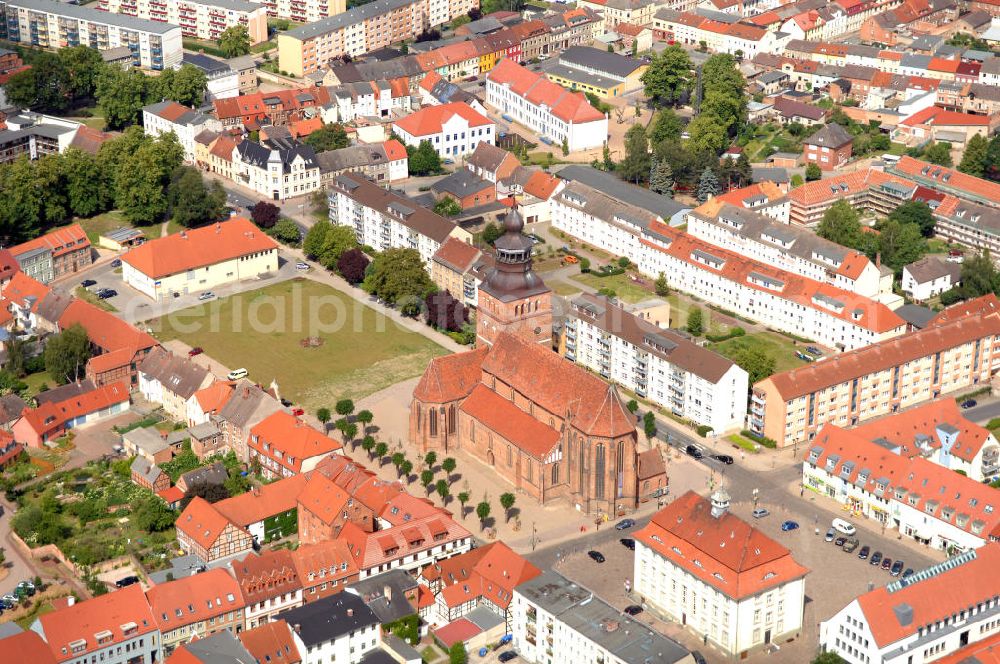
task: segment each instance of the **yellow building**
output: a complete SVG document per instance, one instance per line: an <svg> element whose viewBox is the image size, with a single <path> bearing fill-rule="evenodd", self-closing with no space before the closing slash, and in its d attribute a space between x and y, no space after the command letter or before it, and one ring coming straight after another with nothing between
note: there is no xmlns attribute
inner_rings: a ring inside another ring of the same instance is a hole
<svg viewBox="0 0 1000 664"><path fill-rule="evenodd" d="M157 301L176 293L198 292L278 270L278 244L246 218L234 218L229 220L192 230L185 231L147 242L122 256L123 279L126 284Z"/></svg>
<svg viewBox="0 0 1000 664"><path fill-rule="evenodd" d="M574 46L560 54L558 63L548 68L545 75L552 81L569 89L592 93L600 97L616 97L643 88L641 79L649 65L644 61L586 46Z"/></svg>

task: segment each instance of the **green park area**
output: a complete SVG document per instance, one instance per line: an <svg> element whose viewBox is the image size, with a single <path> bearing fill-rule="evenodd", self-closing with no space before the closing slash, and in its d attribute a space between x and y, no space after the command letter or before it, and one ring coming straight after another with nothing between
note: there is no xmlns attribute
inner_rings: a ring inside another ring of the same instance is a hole
<svg viewBox="0 0 1000 664"><path fill-rule="evenodd" d="M282 394L311 410L332 404L347 394L356 400L398 382L421 374L432 357L444 354L444 349L422 336L401 327L380 313L330 287L307 280L297 279L200 305L154 321L151 327L160 341L178 339L190 345L203 348L205 353L230 368L246 367L252 379L265 386L276 380Z"/></svg>

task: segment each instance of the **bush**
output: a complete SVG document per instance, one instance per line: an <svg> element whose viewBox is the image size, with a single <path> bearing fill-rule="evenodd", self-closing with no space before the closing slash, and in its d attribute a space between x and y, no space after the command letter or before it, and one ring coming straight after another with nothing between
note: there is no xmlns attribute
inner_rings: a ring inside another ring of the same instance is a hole
<svg viewBox="0 0 1000 664"><path fill-rule="evenodd" d="M617 260L619 266L624 269L629 267L630 266L630 262L628 258L626 257L622 257Z"/></svg>
<svg viewBox="0 0 1000 664"><path fill-rule="evenodd" d="M705 438L709 432L715 431L712 426L706 425L699 425L696 430L698 435L703 438Z"/></svg>
<svg viewBox="0 0 1000 664"><path fill-rule="evenodd" d="M757 434L749 430L745 429L741 431L741 435L761 445L770 449L776 449L778 444L774 440Z"/></svg>
<svg viewBox="0 0 1000 664"><path fill-rule="evenodd" d="M736 326L730 329L727 333L719 335L707 334L704 337L709 341L715 343L746 335L744 328Z"/></svg>
<svg viewBox="0 0 1000 664"><path fill-rule="evenodd" d="M591 270L591 264L589 258L580 258L579 262L581 273L589 273Z"/></svg>

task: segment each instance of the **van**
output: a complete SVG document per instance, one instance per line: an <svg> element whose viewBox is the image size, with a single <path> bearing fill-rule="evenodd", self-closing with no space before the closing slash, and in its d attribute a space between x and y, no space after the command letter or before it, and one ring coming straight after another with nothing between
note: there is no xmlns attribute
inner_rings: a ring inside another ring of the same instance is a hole
<svg viewBox="0 0 1000 664"><path fill-rule="evenodd" d="M833 529L834 528L845 535L852 536L856 533L856 528L850 523L844 520L835 517L832 522Z"/></svg>
<svg viewBox="0 0 1000 664"><path fill-rule="evenodd" d="M241 368L230 371L227 376L228 380L236 380L244 378L248 376L248 370L244 368Z"/></svg>

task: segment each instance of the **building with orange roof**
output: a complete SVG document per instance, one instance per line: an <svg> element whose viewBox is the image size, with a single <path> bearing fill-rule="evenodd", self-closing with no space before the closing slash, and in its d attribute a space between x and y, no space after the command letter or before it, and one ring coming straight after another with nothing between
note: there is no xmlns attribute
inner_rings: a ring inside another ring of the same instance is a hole
<svg viewBox="0 0 1000 664"><path fill-rule="evenodd" d="M59 401L47 401L34 408L27 408L13 424L12 431L16 440L34 448L42 448L46 442L55 440L65 434L70 429L94 422L100 419L127 412L130 406L130 395L127 383L119 382L112 384L96 387Z"/></svg>
<svg viewBox="0 0 1000 664"><path fill-rule="evenodd" d="M413 571L429 564L467 552L472 548L473 538L471 533L444 512L437 515L414 520L400 525L373 532L366 532L353 522L346 523L338 538L347 544L353 563L357 566L360 580L394 569Z"/></svg>
<svg viewBox="0 0 1000 664"><path fill-rule="evenodd" d="M222 132L223 126L219 119L170 100L162 100L143 107L142 112L143 130L148 135L154 137L173 132L184 151L184 160L189 163L195 163L195 137L203 131ZM121 0L109 0L116 3Z"/></svg>
<svg viewBox="0 0 1000 664"><path fill-rule="evenodd" d="M325 186L331 183L336 176L347 173L360 173L377 183L383 184L399 181L408 178L408 158L405 147L398 141L394 139L378 144L360 144L317 153L316 158L320 171L321 184Z"/></svg>
<svg viewBox="0 0 1000 664"><path fill-rule="evenodd" d="M199 496L195 496L176 520L175 525L179 547L188 553L195 555L207 562L250 551L253 547L253 538L247 530L237 526L226 517L214 506Z"/></svg>
<svg viewBox="0 0 1000 664"><path fill-rule="evenodd" d="M493 256L484 253L474 245L455 238L448 238L432 256L431 271L431 278L437 285L467 306L478 307L478 291L487 270L494 266Z"/></svg>
<svg viewBox="0 0 1000 664"><path fill-rule="evenodd" d="M350 522L358 524L362 529L370 532L377 527L377 511L360 500L354 500L349 492L321 472L316 472L311 475L297 497L297 522L299 541L303 543L315 543L336 539L345 525Z"/></svg>
<svg viewBox="0 0 1000 664"><path fill-rule="evenodd" d="M235 389L233 381L217 380L210 385L195 392L187 402L186 418L190 426L204 424L210 421L212 415L216 414L229 399Z"/></svg>
<svg viewBox="0 0 1000 664"><path fill-rule="evenodd" d="M40 304L53 291L49 287L19 270L12 273L3 290L3 309L10 313L10 322L15 328L27 332L32 332L42 327L51 330L56 328L56 321L45 321L38 313Z"/></svg>
<svg viewBox="0 0 1000 664"><path fill-rule="evenodd" d="M852 433L883 446L906 458L921 457L978 481L987 481L1000 474L1000 444L989 430L963 417L955 398L942 398L857 426Z"/></svg>
<svg viewBox="0 0 1000 664"><path fill-rule="evenodd" d="M887 167L888 172L939 192L952 195L969 202L995 208L1000 207L1000 183L979 178L948 167L940 166L904 155L897 163Z"/></svg>
<svg viewBox="0 0 1000 664"><path fill-rule="evenodd" d="M967 664L971 662L975 664L1000 664L1000 634L993 635L960 648L939 659L935 659L936 664Z"/></svg>
<svg viewBox="0 0 1000 664"><path fill-rule="evenodd" d="M111 661L120 663L122 649L129 654L129 661L154 662L161 659L160 636L159 626L140 585L136 584L122 589L81 602L72 601L66 606L40 616L31 624L31 632L41 636L57 662ZM45 661L44 656L42 660L14 658L9 662L28 662ZM4 651L4 641L0 641L0 654Z"/></svg>
<svg viewBox="0 0 1000 664"><path fill-rule="evenodd" d="M17 633L0 638L0 660L7 662L30 662L34 664L57 664L58 660L40 635L34 631L26 631L18 629Z"/></svg>
<svg viewBox="0 0 1000 664"><path fill-rule="evenodd" d="M515 586L539 576L541 571L502 542L495 542L461 555L429 565L423 569L417 579L418 583L426 583L436 596L436 615L430 618L431 623L446 624L458 619L480 606L484 606L505 620L507 633L512 628L509 610Z"/></svg>
<svg viewBox="0 0 1000 664"><path fill-rule="evenodd" d="M297 530L297 498L306 486L306 475L296 475L254 488L242 494L214 503L214 508L231 523L250 532L255 544L263 544L295 534Z"/></svg>
<svg viewBox="0 0 1000 664"><path fill-rule="evenodd" d="M214 568L202 573L153 586L145 593L154 619L161 633L162 657L169 656L178 645L196 638L202 638L227 629L234 634L241 632L245 624L244 613L245 604L239 583L228 571L222 568Z"/></svg>
<svg viewBox="0 0 1000 664"><path fill-rule="evenodd" d="M794 19L787 19L781 26L782 36L774 29L768 29L776 25L762 20L719 21L695 13L693 6L689 11L681 11L661 6L654 14L652 24L654 33L660 40L698 47L703 42L711 52L730 53L742 52L746 58L752 58L759 53L779 53L794 30L800 34L812 28L799 26Z"/></svg>
<svg viewBox="0 0 1000 664"><path fill-rule="evenodd" d="M264 419L251 428L248 446L251 463L258 463L265 478L270 479L286 478L313 470L322 458L330 454L343 454L343 445L294 416L284 411L279 410Z"/></svg>
<svg viewBox="0 0 1000 664"><path fill-rule="evenodd" d="M255 628L248 628L238 635L239 640L257 662L289 664L302 664L304 655L299 652L295 642L292 629L284 619L278 619L271 622L262 624Z"/></svg>
<svg viewBox="0 0 1000 664"><path fill-rule="evenodd" d="M472 153L481 141L492 144L494 142L496 126L491 120L461 101L425 107L394 122L394 130L405 144L416 147L423 141L429 141L443 159L454 159Z"/></svg>
<svg viewBox="0 0 1000 664"><path fill-rule="evenodd" d="M79 224L74 223L51 231L37 238L8 248L23 272L28 276L44 284L64 275L75 273L90 266L93 262L93 250L87 235Z"/></svg>
<svg viewBox="0 0 1000 664"><path fill-rule="evenodd" d="M599 147L607 140L608 128L608 117L593 107L582 92L572 92L554 83L541 74L532 71L509 59L503 59L488 75L486 81L487 103L504 115L538 133L543 140L557 146L565 144L570 152L574 152Z"/></svg>
<svg viewBox="0 0 1000 664"><path fill-rule="evenodd" d="M303 543L291 554L302 588L302 601L306 603L327 597L342 591L350 584L358 580L359 574L358 569L345 541L336 538L311 544Z"/></svg>
<svg viewBox="0 0 1000 664"><path fill-rule="evenodd" d="M964 146L968 140L977 135L987 137L1000 125L1000 115L991 116L951 111L936 106L932 106L915 113L900 121L897 126L897 133L903 142L909 145L919 145L927 142L948 139L949 143L958 147Z"/></svg>
<svg viewBox="0 0 1000 664"><path fill-rule="evenodd" d="M729 511L730 498L724 489L717 489L708 500L690 490L656 513L644 528L635 533L634 593L699 636L734 657L801 634L805 599L805 577L810 571L795 561L788 549ZM718 607L717 613L698 610L704 605ZM759 608L766 601L766 613Z"/></svg>
<svg viewBox="0 0 1000 664"><path fill-rule="evenodd" d="M238 583L245 603L244 614L246 629L250 629L267 624L281 611L299 606L303 603L301 582L291 552L285 548L257 553L251 552L244 558L231 561L229 565L233 575Z"/></svg>
<svg viewBox="0 0 1000 664"><path fill-rule="evenodd" d="M901 204L910 200L916 191L916 184L901 173L897 175L869 168L806 183L789 191L788 196L790 203L790 220L793 224L812 227L820 223L826 211L837 201L845 200L855 208L869 210L880 216L886 216Z"/></svg>
<svg viewBox="0 0 1000 664"><path fill-rule="evenodd" d="M159 301L174 293L185 293L209 290L214 287L277 271L277 243L246 218L238 217L195 229L187 230L147 242L122 255L123 279L125 283L155 301Z"/></svg>
<svg viewBox="0 0 1000 664"><path fill-rule="evenodd" d="M989 485L962 475L920 456L908 457L898 452L892 445L870 440L864 435L826 423L802 453L802 486L839 503L857 517L871 519L889 529L940 551L962 551L978 548L1000 539L1000 515L995 510L996 493Z"/></svg>

